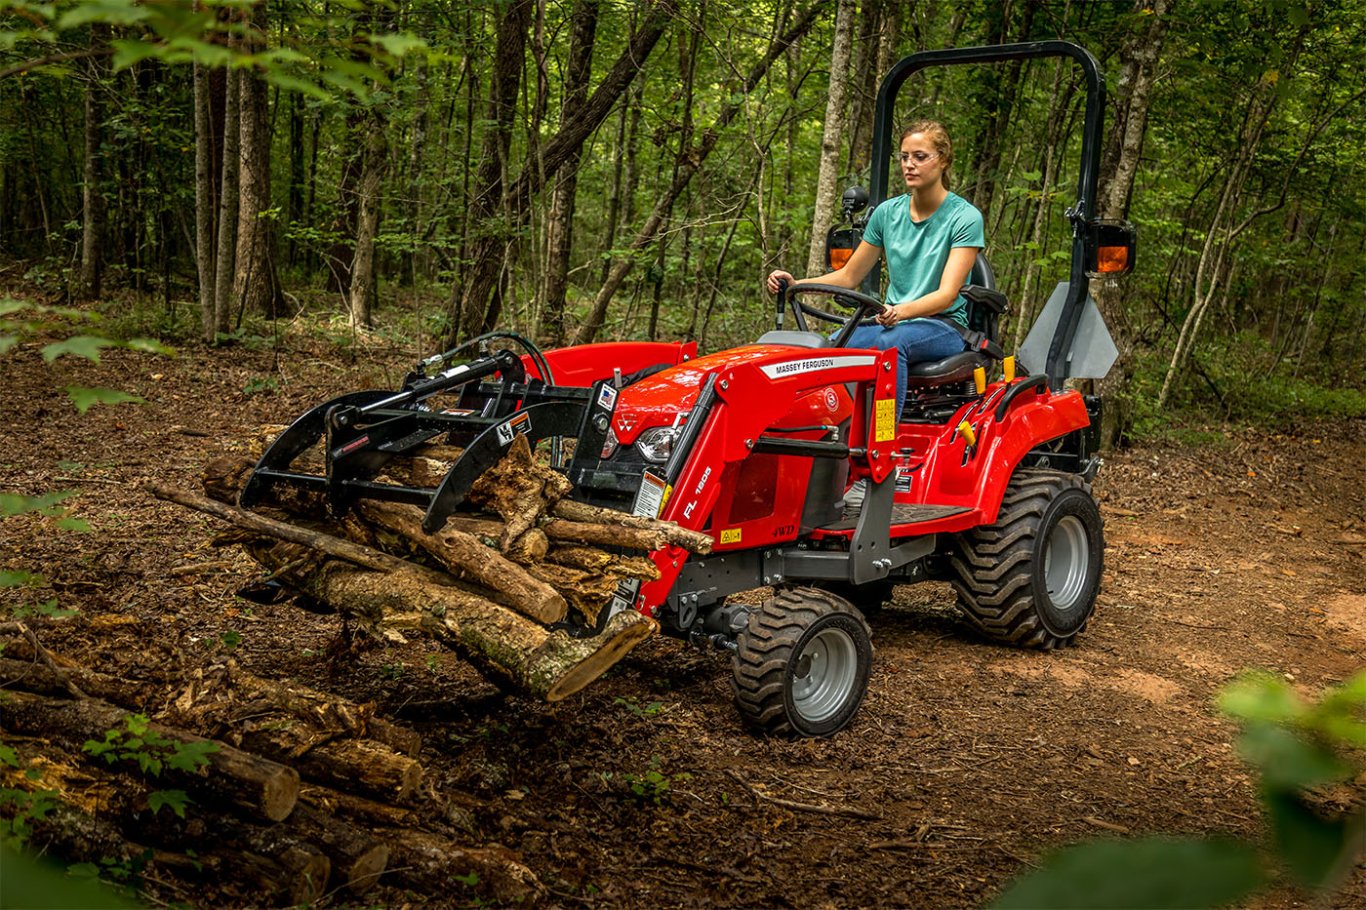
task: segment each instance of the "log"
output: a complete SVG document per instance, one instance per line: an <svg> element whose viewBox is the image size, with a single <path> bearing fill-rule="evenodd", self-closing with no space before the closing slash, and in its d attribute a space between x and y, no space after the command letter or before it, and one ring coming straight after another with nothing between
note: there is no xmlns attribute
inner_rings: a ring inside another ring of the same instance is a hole
<svg viewBox="0 0 1366 910"><path fill-rule="evenodd" d="M384 574L357 569L333 559L297 581L306 594L333 605L341 612L362 616L378 628L421 629L448 646L460 650L486 675L524 693L553 703L583 689L658 627L655 622L632 610L616 615L601 634L587 638L575 638L562 631L553 632L485 598L455 585L433 585L415 568Z"/></svg>
<svg viewBox="0 0 1366 910"><path fill-rule="evenodd" d="M295 906L311 904L326 891L317 880L318 869L309 862L315 858L312 854L294 854L279 860L244 851L235 851L226 858L220 851L208 855L221 866L230 866L239 880L246 879L253 895L266 894L278 905Z"/></svg>
<svg viewBox="0 0 1366 910"><path fill-rule="evenodd" d="M117 704L132 710L140 710L153 699L153 693L158 687L145 683L108 676L82 667L62 665L68 663L56 655L60 669L56 670L34 661L0 657L0 688L20 690L38 694L59 695L68 691L64 677L75 684L87 695Z"/></svg>
<svg viewBox="0 0 1366 910"><path fill-rule="evenodd" d="M470 833L476 833L478 829L477 817L488 810L487 804L467 792L447 788L429 792L422 804L423 814L413 808L385 803L315 784L305 783L301 790L301 802L315 808L328 819L344 818L368 828L377 827L406 828L451 828ZM434 809L439 817L435 823L428 817Z"/></svg>
<svg viewBox="0 0 1366 910"><path fill-rule="evenodd" d="M391 841L391 877L399 884L424 892L446 895L463 904L465 895L453 890L460 887L455 880L475 878L470 888L500 903L519 905L540 901L548 894L545 887L515 852L499 845L488 845L476 848L461 846L445 838L425 832L403 829L376 831Z"/></svg>
<svg viewBox="0 0 1366 910"><path fill-rule="evenodd" d="M423 769L420 763L395 751L382 743L359 739L339 739L320 742L317 732L291 724L289 718L268 716L251 720L240 730L229 735L244 749L292 765L304 779L350 788L385 799L404 801L414 794L422 779Z"/></svg>
<svg viewBox="0 0 1366 910"><path fill-rule="evenodd" d="M578 522L611 525L628 528L657 531L663 534L668 542L699 555L710 554L713 543L712 537L704 533L683 528L675 523L641 516L635 516L619 511L561 498L550 509L551 514L557 518Z"/></svg>
<svg viewBox="0 0 1366 910"><path fill-rule="evenodd" d="M408 542L419 547L436 559L455 576L464 577L496 591L499 601L544 624L552 624L565 619L568 608L565 598L549 585L531 576L520 566L484 544L475 536L463 530L448 526L433 534L426 534L422 528L424 513L414 506L363 499L356 507L366 520L399 535Z"/></svg>
<svg viewBox="0 0 1366 910"><path fill-rule="evenodd" d="M309 805L299 805L284 824L289 831L310 842L315 843L330 860L333 873L352 893L360 894L374 886L387 867L391 851L389 844L366 833L352 825L323 813Z"/></svg>
<svg viewBox="0 0 1366 910"><path fill-rule="evenodd" d="M164 767L159 782L183 787L207 798L225 800L256 817L278 822L290 814L298 798L300 782L298 773L292 768L241 751L226 743L213 741L218 749L205 755L208 765L196 774ZM124 728L128 712L96 699L63 700L28 693L10 692L0 703L0 726L9 731L60 739L77 749L88 740L104 741L106 731ZM203 738L153 722L150 729L167 738L182 743L203 742Z"/></svg>
<svg viewBox="0 0 1366 910"><path fill-rule="evenodd" d="M567 478L547 466L536 461L525 436L517 436L499 462L484 472L471 488L468 498L471 503L500 515L507 524L500 541L504 552L523 533L538 524L541 517L558 501L570 492L571 486Z"/></svg>

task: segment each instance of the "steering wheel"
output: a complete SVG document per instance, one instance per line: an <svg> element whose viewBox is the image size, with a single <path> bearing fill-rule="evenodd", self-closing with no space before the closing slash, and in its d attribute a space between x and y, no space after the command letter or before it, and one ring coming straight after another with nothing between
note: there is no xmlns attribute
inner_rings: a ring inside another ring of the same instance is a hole
<svg viewBox="0 0 1366 910"><path fill-rule="evenodd" d="M835 346L842 346L854 329L868 318L881 314L887 308L882 300L861 292L838 286L815 283L804 283L796 285L780 282L777 301L780 308L786 303L791 304L800 326L805 328L802 313L815 319L844 327L834 340ZM797 299L799 294L813 293L830 296L835 303L854 311L848 317L817 308Z"/></svg>

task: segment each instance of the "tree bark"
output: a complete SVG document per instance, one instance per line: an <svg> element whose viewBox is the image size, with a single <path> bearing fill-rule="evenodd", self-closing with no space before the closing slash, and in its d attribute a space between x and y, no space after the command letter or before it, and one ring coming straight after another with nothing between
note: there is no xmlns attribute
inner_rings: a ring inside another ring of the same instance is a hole
<svg viewBox="0 0 1366 910"><path fill-rule="evenodd" d="M286 818L294 808L299 792L299 775L294 769L243 752L225 743L216 743L218 749L205 755L209 765L197 775L165 767L159 780L174 782L208 798L224 799L255 816L277 821ZM88 740L103 741L107 730L122 729L129 713L97 699L62 700L27 693L10 692L0 705L0 725L10 731L60 739L77 748ZM154 723L149 727L162 736L180 743L204 742L200 737Z"/></svg>
<svg viewBox="0 0 1366 910"><path fill-rule="evenodd" d="M201 321L201 338L206 343L212 343L218 334L227 330L226 321L220 322L216 302L216 268L218 184L215 178L216 145L214 124L212 72L197 62L193 67L196 154L195 158L196 260Z"/></svg>
<svg viewBox="0 0 1366 910"><path fill-rule="evenodd" d="M105 232L106 212L101 184L102 176L103 110L101 99L108 71L108 58L102 53L96 53L108 42L108 25L92 23L90 27L90 46L93 56L88 60L84 104L84 168L82 190L82 227L81 264L77 293L82 297L92 300L100 296L103 265L102 239Z"/></svg>
<svg viewBox="0 0 1366 910"><path fill-rule="evenodd" d="M565 312L567 305L568 275L572 250L578 174L582 150L581 146L570 151L557 179L549 216L547 277L543 313L543 331L553 346L562 344L565 337ZM561 112L561 122L565 123L577 117L588 96L599 9L598 0L577 0L572 15L572 29L565 78L565 97Z"/></svg>
<svg viewBox="0 0 1366 910"><path fill-rule="evenodd" d="M853 32L856 9L855 0L838 0L835 24L835 33L830 65L827 102L823 127L816 193L813 208L813 219L806 271L806 275L819 275L827 271L825 256L826 235L834 221L839 203L837 185L843 154Z"/></svg>
<svg viewBox="0 0 1366 910"><path fill-rule="evenodd" d="M376 292L375 254L381 207L380 191L387 162L387 146L384 119L376 107L372 106L367 111L365 121L368 126L364 133L361 156L361 175L359 183L354 256L350 271L350 284L348 294L348 311L351 324L356 327L370 327L372 323L371 301Z"/></svg>
<svg viewBox="0 0 1366 910"><path fill-rule="evenodd" d="M226 330L229 324L233 300L232 296L234 271L236 260L236 233L239 205L240 101L240 82L243 77L240 70L232 69L227 72L226 82L221 177L219 200L215 272L213 325Z"/></svg>
<svg viewBox="0 0 1366 910"><path fill-rule="evenodd" d="M545 888L517 854L498 844L475 848L463 847L445 838L422 831L380 829L377 833L387 837L392 845L390 876L402 885L427 893L450 894L455 882L462 880L472 881L471 890L489 894L496 902L514 905L534 903L547 895Z"/></svg>
<svg viewBox="0 0 1366 910"><path fill-rule="evenodd" d="M1102 219L1121 220L1127 217L1146 133L1146 124L1166 34L1169 28L1173 0L1137 0L1134 11L1148 14L1146 29L1136 33L1120 52L1122 63L1117 85L1116 116L1110 128L1100 170L1100 182L1097 215ZM1127 399L1119 393L1127 387L1134 354L1134 339L1123 304L1123 289L1115 282L1093 281L1090 289L1106 323L1114 334L1119 356L1108 375L1099 384L1099 391L1107 403L1101 429L1102 446L1114 446L1131 421Z"/></svg>
<svg viewBox="0 0 1366 910"><path fill-rule="evenodd" d="M252 70L239 73L239 202L236 257L233 280L233 295L244 309L274 317L281 313L283 300L274 259L272 222L263 216L272 206L270 173L272 140L270 125L267 83L262 76ZM267 28L266 0L256 0L245 27L244 51L263 52L266 47L265 33Z"/></svg>

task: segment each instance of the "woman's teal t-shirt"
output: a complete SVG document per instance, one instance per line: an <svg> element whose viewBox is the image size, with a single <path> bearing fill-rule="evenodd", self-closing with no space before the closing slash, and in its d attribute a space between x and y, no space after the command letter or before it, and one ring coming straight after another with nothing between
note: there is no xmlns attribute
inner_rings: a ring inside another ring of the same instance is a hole
<svg viewBox="0 0 1366 910"><path fill-rule="evenodd" d="M935 212L918 224L911 218L909 193L882 202L872 213L863 233L863 240L882 249L887 262L888 280L885 302L890 305L912 301L937 290L951 249L962 247L985 247L983 217L976 207L951 191ZM966 300L960 294L946 310L937 315L946 316L966 326Z"/></svg>

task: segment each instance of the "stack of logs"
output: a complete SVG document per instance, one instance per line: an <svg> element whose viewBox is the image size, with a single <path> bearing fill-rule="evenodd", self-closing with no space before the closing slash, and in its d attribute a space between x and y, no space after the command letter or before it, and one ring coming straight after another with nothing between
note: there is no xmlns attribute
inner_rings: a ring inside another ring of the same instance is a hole
<svg viewBox="0 0 1366 910"><path fill-rule="evenodd" d="M472 829L471 797L423 788L419 735L376 716L372 706L253 675L231 663L207 668L171 688L117 678L52 657L27 629L28 654L9 648L0 659L0 728L14 744L14 762L0 762L0 788L56 792L57 808L33 823L33 839L72 859L111 857L206 873L289 903L306 903L336 887L360 894L379 880L424 892L446 893L455 879L478 880L481 893L504 902L534 902L545 890L514 853L498 846L464 847L451 838ZM234 525L214 542L242 546L266 571L265 583L293 593L300 608L342 613L385 640L421 632L456 650L492 681L513 692L554 702L584 688L657 628L634 608L603 616L622 579L658 579L649 551L709 552L710 537L667 523L571 502L564 477L536 460L525 438L517 437L502 461L477 481L467 500L476 512L455 514L436 535L421 531L422 512L413 506L364 500L337 517L319 490L277 487L264 505L250 512L233 506L253 464L242 457L221 458L205 468L202 494L159 484L150 489L156 497L217 516ZM138 752L121 746L96 757L82 746L123 730L116 742L127 743L131 711L152 718L146 739L167 745L212 741L201 769L163 767L156 779L136 778ZM415 457L386 465L387 480L407 486L435 487L460 452L430 445ZM153 808L157 791L183 789L194 803L182 818L167 807ZM571 615L579 635L559 628Z"/></svg>
<svg viewBox="0 0 1366 910"><path fill-rule="evenodd" d="M255 902L307 904L334 889L360 895L379 881L425 893L446 891L457 878L478 883L477 891L498 901L531 902L544 895L544 887L512 851L496 845L464 846L451 839L474 829L475 798L424 787L420 735L374 715L374 706L255 676L230 663L197 672L187 686L172 687L107 675L19 643L8 644L0 661L0 681L7 688L0 715L13 760L0 763L0 788L28 792L51 808L26 814L31 843L68 859L129 868L146 864L190 879L206 876ZM188 795L189 805L159 804L157 797L175 789ZM173 759L180 751L201 753L206 765ZM136 712L158 718L144 727L128 719ZM114 745L101 756L90 742Z"/></svg>

